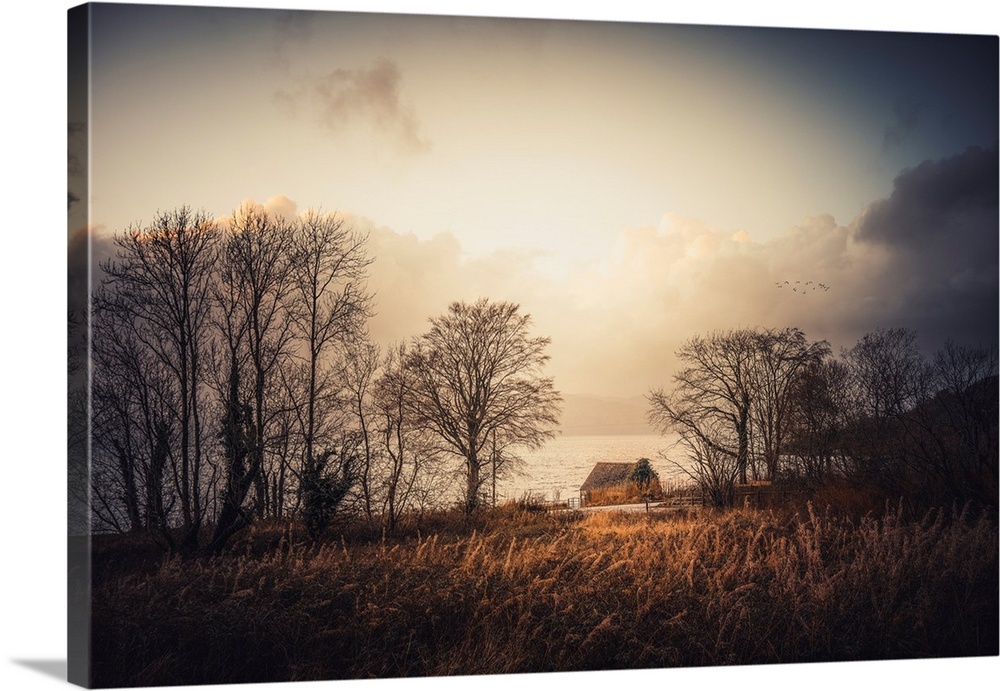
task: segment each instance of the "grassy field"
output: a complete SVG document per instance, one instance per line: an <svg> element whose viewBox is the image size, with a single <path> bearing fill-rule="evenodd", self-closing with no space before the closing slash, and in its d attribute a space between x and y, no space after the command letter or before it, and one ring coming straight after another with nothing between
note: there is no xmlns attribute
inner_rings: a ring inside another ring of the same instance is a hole
<svg viewBox="0 0 1000 691"><path fill-rule="evenodd" d="M390 539L353 529L312 545L292 526L255 527L225 556L180 559L113 543L97 545L95 566L93 682L100 687L524 672L985 655L998 654L998 537L996 519L953 510L932 512L920 520L905 520L899 510L853 520L807 506L798 513L744 510L684 514L546 513L507 506L468 520L456 514L431 517Z"/></svg>

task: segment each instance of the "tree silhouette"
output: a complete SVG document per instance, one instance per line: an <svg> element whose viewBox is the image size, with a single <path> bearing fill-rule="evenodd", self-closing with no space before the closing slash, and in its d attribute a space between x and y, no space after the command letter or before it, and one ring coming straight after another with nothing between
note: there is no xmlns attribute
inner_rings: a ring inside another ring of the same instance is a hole
<svg viewBox="0 0 1000 691"><path fill-rule="evenodd" d="M792 413L793 396L797 383L810 364L818 363L830 353L826 342L809 343L800 329L738 329L690 338L676 353L684 367L674 375L674 386L670 393L658 388L649 394L649 419L659 430L678 432L687 450L698 481L716 501L726 501L731 494L731 482L746 484L751 477L762 477L770 481L776 479Z"/></svg>
<svg viewBox="0 0 1000 691"><path fill-rule="evenodd" d="M322 475L321 455L331 453L317 451L317 446L329 442L337 427L343 427L337 407L341 404L335 397L341 384L336 380L337 367L333 363L335 350L339 345L347 360L355 360L354 349L363 358L366 345L361 339L371 310L371 299L365 285L367 267L371 262L365 251L366 237L356 233L339 216L311 211L296 221L291 239L292 260L290 267L292 282L290 316L294 333L303 352L302 385L297 397L302 403L295 408L297 423L303 439L302 474L317 481Z"/></svg>
<svg viewBox="0 0 1000 691"><path fill-rule="evenodd" d="M219 231L214 221L205 214L183 207L156 216L151 224L134 227L115 238L117 257L101 265L106 276L96 297L96 308L115 315L120 328L127 330L133 340L165 373L173 400L165 408L170 418L162 421L178 431L177 453L170 455L171 475L180 505L183 533L180 547L188 550L196 547L207 506L204 484L208 471L203 439L204 408L207 403L207 374L204 361L208 358L209 320L213 306L211 292L218 249Z"/></svg>
<svg viewBox="0 0 1000 691"><path fill-rule="evenodd" d="M433 434L441 450L463 458L466 483L465 510L469 514L478 507L484 478L483 471L490 460L488 451L495 437L501 448L519 446L536 449L555 434L561 400L551 378L541 376L542 369L549 358L544 352L551 339L529 336L530 315L521 315L517 304L481 299L473 304L454 302L445 315L431 319L431 329L415 340L407 359L407 367L413 374L413 384L407 405L418 421Z"/></svg>
<svg viewBox="0 0 1000 691"><path fill-rule="evenodd" d="M685 343L676 354L685 367L674 376L675 386L669 394L660 389L652 391L648 398L650 405L649 418L653 425L663 430L676 430L697 441L698 445L712 449L713 453L735 458L739 482L746 483L749 460L751 402L753 397L751 369L753 365L756 336L752 330L741 329L714 333L707 337L695 336Z"/></svg>
<svg viewBox="0 0 1000 691"><path fill-rule="evenodd" d="M809 343L802 331L796 328L788 328L780 330L764 330L755 332L752 365L749 370L750 386L752 391L751 414L754 434L753 439L764 466L764 477L771 482L776 479L780 457L784 450L792 410L794 389L808 367L819 364L830 352L829 345L824 341Z"/></svg>
<svg viewBox="0 0 1000 691"><path fill-rule="evenodd" d="M389 532L394 531L403 513L411 505L421 475L438 464L440 454L435 452L427 432L415 419L407 404L414 384L414 372L408 366L408 350L403 343L388 349L384 359L383 372L374 385L372 409L379 452L378 492L383 524Z"/></svg>
<svg viewBox="0 0 1000 691"><path fill-rule="evenodd" d="M293 227L289 222L258 207L246 203L232 216L222 260L223 286L232 302L225 310L232 315L235 333L239 334L238 364L246 369L245 380L249 393L252 432L248 462L249 471L255 491L252 510L255 516L262 517L269 513L276 514L280 499L271 489L270 474L275 471L269 464L270 431L279 405L276 393L280 389L281 371L291 357L292 330L291 295L294 286L292 274Z"/></svg>

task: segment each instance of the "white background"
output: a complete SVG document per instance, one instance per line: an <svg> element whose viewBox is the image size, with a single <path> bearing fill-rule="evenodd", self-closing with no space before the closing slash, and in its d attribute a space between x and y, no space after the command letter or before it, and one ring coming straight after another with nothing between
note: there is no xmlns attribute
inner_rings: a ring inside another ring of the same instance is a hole
<svg viewBox="0 0 1000 691"><path fill-rule="evenodd" d="M7 209L0 230L3 238L0 304L0 369L2 453L0 457L0 548L2 647L0 654L0 689L50 689L64 686L66 651L65 616L65 332L66 10L76 3L38 0L6 4L0 46L3 53L2 108L4 145L0 152ZM398 2L218 1L216 5L646 21L685 23L893 30L997 35L997 4L978 0L951 0L918 9L909 2L844 0L820 11L805 4L760 0L752 3L712 0L676 5L638 0L560 3L547 0ZM483 689L575 687L598 688L623 684L668 687L681 685L786 688L801 685L813 689L871 688L944 689L947 685L997 682L1000 658L809 665L716 669L693 669L503 677L310 683L306 688L371 689L464 689L470 682ZM265 684L248 687L231 685L201 688L292 689L290 684ZM194 1L160 4L207 4Z"/></svg>

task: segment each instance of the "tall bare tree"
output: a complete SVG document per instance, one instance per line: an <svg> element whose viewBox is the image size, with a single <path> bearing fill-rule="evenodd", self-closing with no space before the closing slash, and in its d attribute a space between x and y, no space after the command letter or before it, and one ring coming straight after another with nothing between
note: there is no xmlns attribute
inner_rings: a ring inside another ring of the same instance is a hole
<svg viewBox="0 0 1000 691"><path fill-rule="evenodd" d="M214 287L215 308L213 321L216 337L213 349L214 376L213 383L221 404L222 413L218 435L221 442L221 472L223 479L217 502L215 531L210 546L211 550L220 550L232 535L249 523L252 517L244 506L246 496L253 484L255 471L251 464L250 449L254 437L250 404L251 396L246 384L244 375L247 365L246 341L250 324L245 312L240 275L243 265L233 259L226 239L219 257L217 271L218 279Z"/></svg>
<svg viewBox="0 0 1000 691"><path fill-rule="evenodd" d="M303 441L302 462L302 479L317 478L318 457L329 457L328 446L346 426L338 397L341 388L335 356L339 352L345 353L348 361L355 360L354 350L364 351L366 345L363 336L371 310L371 297L366 288L367 268L371 262L366 252L366 236L357 233L337 215L310 211L296 221L291 238L291 303L289 312L303 364L302 388L298 393L301 399L295 408Z"/></svg>
<svg viewBox="0 0 1000 691"><path fill-rule="evenodd" d="M245 381L249 398L251 435L247 463L248 478L255 490L252 514L262 516L274 511L275 502L269 476L275 472L268 449L270 439L269 430L276 416L277 393L282 389L281 367L286 365L291 353L291 344L294 333L290 297L295 287L292 270L294 231L292 224L258 206L246 204L233 214L225 244L222 269L232 302L227 309L232 311L232 337L240 339L234 366L246 367L240 377L241 387Z"/></svg>
<svg viewBox="0 0 1000 691"><path fill-rule="evenodd" d="M415 378L407 406L420 423L432 432L440 450L460 457L464 462L466 512L471 513L479 506L484 467L491 457L487 450L495 434L501 445L537 448L554 435L562 400L549 377L543 376L542 370L549 357L544 353L551 339L530 336L531 315L521 315L517 304L480 299L474 303L454 302L446 314L431 319L431 329L414 341L406 363Z"/></svg>
<svg viewBox="0 0 1000 691"><path fill-rule="evenodd" d="M710 451L713 456L733 457L739 483L747 483L750 443L751 406L754 395L753 369L756 355L757 333L747 328L725 332L714 332L707 337L695 336L689 340L675 353L684 367L674 375L674 386L670 393L658 388L648 395L650 423L662 431L678 431L698 448Z"/></svg>
<svg viewBox="0 0 1000 691"><path fill-rule="evenodd" d="M374 389L382 363L380 347L366 339L341 348L339 379L343 388L346 406L352 418L351 428L357 431L361 450L357 475L360 507L368 521L375 520L375 509L378 501L376 474L381 452L378 443L379 435L375 426L377 414L374 403Z"/></svg>
<svg viewBox="0 0 1000 691"><path fill-rule="evenodd" d="M92 325L94 336L91 356L94 364L91 388L93 414L90 419L90 434L92 454L92 492L94 517L102 527L122 531L152 530L171 540L165 507L175 494L165 497L164 477L171 439L169 423L177 409L177 388L169 370L136 340L127 316L107 310L107 302L98 290Z"/></svg>
<svg viewBox="0 0 1000 691"><path fill-rule="evenodd" d="M849 451L856 475L888 492L897 493L902 490L900 464L905 461L899 441L905 429L905 417L920 401L928 398L933 384L931 368L917 346L915 331L904 328L880 328L864 335L852 348L842 350L842 358L848 368L848 416Z"/></svg>
<svg viewBox="0 0 1000 691"><path fill-rule="evenodd" d="M678 432L697 473L697 478L715 501L725 501L732 493L725 483L734 481L745 485L751 477L774 480L777 476L795 403L796 386L805 371L821 362L830 352L826 342L809 343L800 329L737 329L690 338L676 353L683 366L673 377L674 385L671 391L653 390L648 397L650 422L664 432Z"/></svg>
<svg viewBox="0 0 1000 691"><path fill-rule="evenodd" d="M437 476L440 457L427 430L415 418L408 405L416 382L414 372L409 368L408 351L405 344L398 344L387 351L381 376L375 382L371 406L377 446L376 463L374 468L373 489L379 504L383 524L388 531L394 531L401 517L412 505L424 482Z"/></svg>
<svg viewBox="0 0 1000 691"><path fill-rule="evenodd" d="M842 357L851 370L850 387L858 415L880 420L899 416L909 409L926 395L929 384L930 369L916 343L916 332L906 328L880 328L864 335L852 348L842 351Z"/></svg>
<svg viewBox="0 0 1000 691"><path fill-rule="evenodd" d="M813 481L827 480L833 473L846 474L848 457L844 454L842 438L846 428L845 423L848 370L843 362L833 359L825 359L820 362L808 365L800 374L793 388L790 418L786 427L788 452L795 460L797 474Z"/></svg>
<svg viewBox="0 0 1000 691"><path fill-rule="evenodd" d="M203 442L204 407L206 403L204 360L207 356L209 320L212 308L211 292L219 235L215 223L205 214L183 207L157 215L149 226L135 226L115 238L116 257L102 265L105 276L102 293L103 307L116 313L128 324L138 346L144 349L169 372L177 392L176 405L165 425L177 429L179 450L171 459L172 478L180 504L183 532L181 548L189 549L196 546L206 507L206 496L203 485L207 470Z"/></svg>
<svg viewBox="0 0 1000 691"><path fill-rule="evenodd" d="M784 450L797 383L809 367L817 365L830 354L830 346L824 341L810 343L802 331L796 328L788 328L781 330L767 329L757 331L754 335L753 361L749 370L750 386L752 391L751 412L753 427L753 441L759 448L759 456L763 462L764 476L769 482L776 479L782 454Z"/></svg>

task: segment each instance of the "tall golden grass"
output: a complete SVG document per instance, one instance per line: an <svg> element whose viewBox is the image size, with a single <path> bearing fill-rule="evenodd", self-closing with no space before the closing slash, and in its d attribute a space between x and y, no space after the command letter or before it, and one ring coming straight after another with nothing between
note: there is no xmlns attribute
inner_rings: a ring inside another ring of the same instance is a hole
<svg viewBox="0 0 1000 691"><path fill-rule="evenodd" d="M684 515L527 512L509 506L471 522L442 520L433 533L414 531L394 539L345 536L315 545L302 539L294 527L260 528L226 555L192 559L166 558L151 568L115 568L116 560L97 570L94 599L93 681L97 687L527 672L981 655L998 654L997 526L995 518L954 511L933 511L920 521L907 521L898 510L854 521L808 507L798 514L744 510Z"/></svg>

